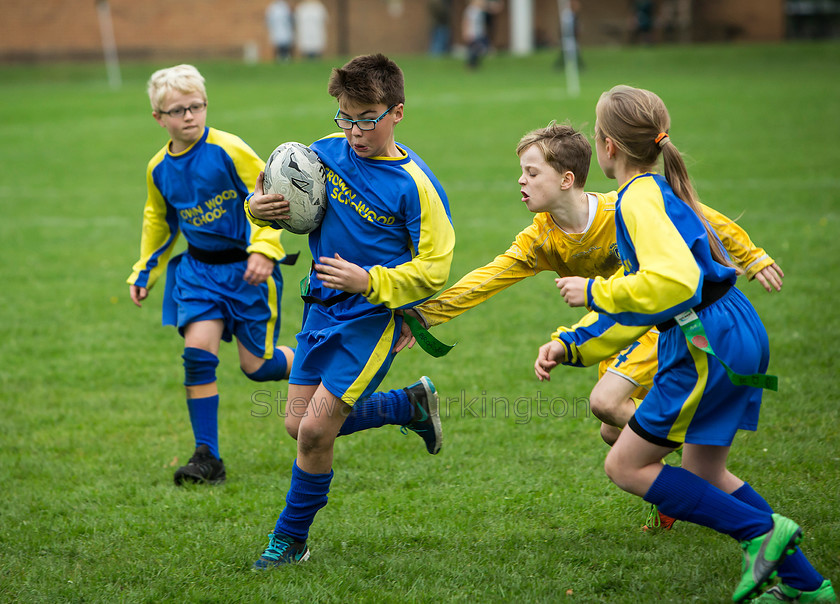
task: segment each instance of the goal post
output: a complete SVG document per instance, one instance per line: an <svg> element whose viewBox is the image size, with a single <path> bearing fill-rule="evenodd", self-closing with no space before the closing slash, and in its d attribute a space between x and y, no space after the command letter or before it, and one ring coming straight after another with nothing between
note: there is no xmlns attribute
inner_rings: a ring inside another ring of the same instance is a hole
<svg viewBox="0 0 840 604"><path fill-rule="evenodd" d="M569 96L575 98L579 96L580 92L578 49L575 28L575 22L576 16L572 9L570 0L558 0L558 7L560 19L561 47L563 52L564 68L566 80L566 86Z"/></svg>
<svg viewBox="0 0 840 604"><path fill-rule="evenodd" d="M110 8L108 0L95 0L106 67L108 79L111 88L117 89L121 87L121 74L114 33Z"/></svg>

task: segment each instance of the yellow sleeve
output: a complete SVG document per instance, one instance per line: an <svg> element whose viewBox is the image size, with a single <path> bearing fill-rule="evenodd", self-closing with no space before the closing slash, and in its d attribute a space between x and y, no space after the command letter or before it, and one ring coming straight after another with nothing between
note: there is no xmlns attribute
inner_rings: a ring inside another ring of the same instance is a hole
<svg viewBox="0 0 840 604"><path fill-rule="evenodd" d="M594 307L612 315L624 313L636 313L652 315L662 312L693 298L700 286L701 272L689 248L667 214L661 192L652 179L644 179L630 184L633 189L626 192L620 210L623 221L635 250L640 268L639 272L623 275L620 271L607 279L597 277L590 281L587 299L594 303Z"/></svg>
<svg viewBox="0 0 840 604"><path fill-rule="evenodd" d="M720 239L733 261L744 273L749 279L753 279L758 272L776 262L763 249L754 245L749 236L738 224L710 207L700 204L705 217Z"/></svg>
<svg viewBox="0 0 840 604"><path fill-rule="evenodd" d="M542 247L535 244L539 240L540 228L534 223L519 234L506 252L498 256L491 262L470 272L434 299L425 302L414 309L420 314L428 327L444 323L474 307L521 280L549 268Z"/></svg>
<svg viewBox="0 0 840 604"><path fill-rule="evenodd" d="M272 223L269 221L260 219L254 216L253 215L250 210L249 199L250 201L250 194L244 202L244 208L249 221L254 225L261 227L270 227Z"/></svg>
<svg viewBox="0 0 840 604"><path fill-rule="evenodd" d="M177 240L179 233L178 221L174 213L169 213L164 199L154 182L153 175L153 169L164 157L165 149L152 159L147 167L146 175L147 189L147 199L144 207L140 251L140 259L134 264L131 275L127 278L127 283L151 289L164 270Z"/></svg>
<svg viewBox="0 0 840 604"><path fill-rule="evenodd" d="M280 261L287 255L280 241L280 235L282 231L270 227L258 226L252 223L251 231L250 244L246 249L248 253L260 253L267 257L276 261Z"/></svg>
<svg viewBox="0 0 840 604"><path fill-rule="evenodd" d="M442 200L431 182L419 166L412 162L404 167L411 174L418 186L419 208L419 234L413 259L390 269L377 264L369 269L369 286L364 295L371 304L382 304L391 309L411 307L440 291L448 279L454 250L455 234Z"/></svg>

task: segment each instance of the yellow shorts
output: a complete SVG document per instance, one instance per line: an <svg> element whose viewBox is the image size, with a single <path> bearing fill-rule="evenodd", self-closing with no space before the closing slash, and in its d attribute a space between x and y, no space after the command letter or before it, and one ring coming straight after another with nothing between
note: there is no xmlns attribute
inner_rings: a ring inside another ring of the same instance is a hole
<svg viewBox="0 0 840 604"><path fill-rule="evenodd" d="M652 328L638 340L617 354L599 363L599 379L607 372L618 374L637 386L637 390L633 393L634 397L643 398L647 391L652 387L653 379L658 367L657 350L659 331Z"/></svg>

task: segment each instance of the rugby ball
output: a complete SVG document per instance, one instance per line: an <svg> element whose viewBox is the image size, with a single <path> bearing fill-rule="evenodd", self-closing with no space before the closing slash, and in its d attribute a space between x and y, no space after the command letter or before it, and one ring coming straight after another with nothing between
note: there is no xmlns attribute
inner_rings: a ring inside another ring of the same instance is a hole
<svg viewBox="0 0 840 604"><path fill-rule="evenodd" d="M286 142L276 147L269 157L265 167L263 189L265 193L282 194L290 204L290 219L274 221L276 225L293 233L301 234L309 233L318 227L325 213L327 204L326 187L326 176L324 167L316 153L306 146L297 142Z"/></svg>

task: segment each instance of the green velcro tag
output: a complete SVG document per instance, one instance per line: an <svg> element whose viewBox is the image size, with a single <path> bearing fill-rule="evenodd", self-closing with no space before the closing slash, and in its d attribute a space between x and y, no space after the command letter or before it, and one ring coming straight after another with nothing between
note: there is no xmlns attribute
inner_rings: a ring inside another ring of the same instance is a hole
<svg viewBox="0 0 840 604"><path fill-rule="evenodd" d="M438 340L418 321L413 317L407 314L402 316L410 329L412 334L423 350L433 357L438 358L447 354L455 345L447 345Z"/></svg>
<svg viewBox="0 0 840 604"><path fill-rule="evenodd" d="M692 309L676 316L675 319L683 332L688 343L717 359L725 369L730 380L734 385L755 387L778 392L778 376L763 374L751 374L745 375L737 373L715 354L709 342L701 321Z"/></svg>
<svg viewBox="0 0 840 604"><path fill-rule="evenodd" d="M309 294L310 288L310 275L308 272L305 277L300 281L300 290L301 296L305 296Z"/></svg>

